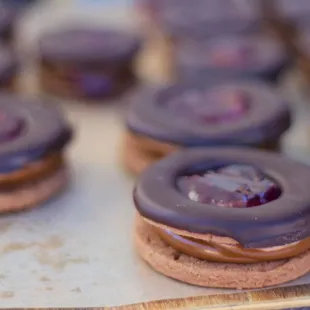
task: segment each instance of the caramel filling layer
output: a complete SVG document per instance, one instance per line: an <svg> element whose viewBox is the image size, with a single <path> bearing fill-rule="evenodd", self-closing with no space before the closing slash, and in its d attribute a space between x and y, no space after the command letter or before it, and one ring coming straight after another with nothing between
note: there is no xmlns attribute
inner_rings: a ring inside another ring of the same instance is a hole
<svg viewBox="0 0 310 310"><path fill-rule="evenodd" d="M40 72L41 83L44 88L51 91L70 96L78 95L81 96L85 96L110 95L119 92L133 84L135 79L131 67L131 63L127 63L120 67L110 68L82 68L76 69L72 67L60 64L56 64L44 61L42 61Z"/></svg>
<svg viewBox="0 0 310 310"><path fill-rule="evenodd" d="M0 173L0 190L8 190L21 185L38 180L55 172L64 166L64 160L61 153L53 153L48 155L42 159L28 164L20 170L14 171L10 173Z"/></svg>
<svg viewBox="0 0 310 310"><path fill-rule="evenodd" d="M130 132L126 132L126 142L133 148L138 152L144 154L144 157L148 158L151 160L156 161L169 154L180 149L180 146L173 144L160 141L151 138L140 136ZM266 141L256 147L263 149L268 150L279 150L279 141Z"/></svg>
<svg viewBox="0 0 310 310"><path fill-rule="evenodd" d="M224 263L255 263L273 261L291 258L299 255L310 249L310 238L287 245L261 249L254 249L244 248L239 244L228 244L220 243L215 240L209 241L200 240L192 238L180 236L168 230L160 228L156 228L159 236L167 244L181 253L203 260Z"/></svg>

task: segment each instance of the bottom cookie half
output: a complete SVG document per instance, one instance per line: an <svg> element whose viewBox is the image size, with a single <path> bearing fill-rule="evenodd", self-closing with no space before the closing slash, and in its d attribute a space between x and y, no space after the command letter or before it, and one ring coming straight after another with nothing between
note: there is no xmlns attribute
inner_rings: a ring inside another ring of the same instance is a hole
<svg viewBox="0 0 310 310"><path fill-rule="evenodd" d="M48 200L54 196L61 192L65 189L68 182L68 174L65 168L63 167L52 173L42 178L25 184L11 190L0 191L0 213L13 212L20 211L32 208L37 206L43 202Z"/></svg>
<svg viewBox="0 0 310 310"><path fill-rule="evenodd" d="M197 259L181 253L175 250L163 242L156 233L156 229L139 217L138 216L136 223L135 239L137 249L142 258L152 267L157 271L171 278L187 283L200 286L219 288L223 288L246 289L267 287L288 282L307 274L310 270L310 250L299 256L290 259L271 262L267 262L251 264L235 264L210 262Z"/></svg>

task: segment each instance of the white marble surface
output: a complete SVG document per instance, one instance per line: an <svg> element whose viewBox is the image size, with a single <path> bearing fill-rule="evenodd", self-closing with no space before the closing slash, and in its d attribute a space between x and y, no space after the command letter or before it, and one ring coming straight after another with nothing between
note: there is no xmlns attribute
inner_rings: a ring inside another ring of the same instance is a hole
<svg viewBox="0 0 310 310"><path fill-rule="evenodd" d="M76 137L69 150L69 158L73 171L72 187L65 195L41 208L29 212L0 217L0 307L82 307L126 304L159 299L174 298L214 293L223 291L193 287L176 282L154 272L139 259L134 251L132 239L134 210L131 198L133 180L124 174L119 163L120 143L123 130L121 118L118 111L111 106L85 106L68 103L63 105L77 131ZM298 123L286 140L286 148L292 156L310 162L306 124L309 114L303 104L299 105ZM30 33L37 22L30 18L28 26L23 28L24 34ZM302 278L298 283L310 282L310 277ZM286 92L293 84L289 83Z"/></svg>

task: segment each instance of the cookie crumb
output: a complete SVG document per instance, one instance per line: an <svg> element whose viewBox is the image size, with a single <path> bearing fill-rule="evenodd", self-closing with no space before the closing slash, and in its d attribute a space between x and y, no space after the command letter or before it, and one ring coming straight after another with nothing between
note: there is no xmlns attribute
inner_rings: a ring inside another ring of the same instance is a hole
<svg viewBox="0 0 310 310"><path fill-rule="evenodd" d="M76 288L71 290L71 292L81 293L82 292L80 288L78 287Z"/></svg>
<svg viewBox="0 0 310 310"><path fill-rule="evenodd" d="M0 298L6 299L14 297L15 293L14 295L14 292L10 291L2 291L4 292L0 292Z"/></svg>

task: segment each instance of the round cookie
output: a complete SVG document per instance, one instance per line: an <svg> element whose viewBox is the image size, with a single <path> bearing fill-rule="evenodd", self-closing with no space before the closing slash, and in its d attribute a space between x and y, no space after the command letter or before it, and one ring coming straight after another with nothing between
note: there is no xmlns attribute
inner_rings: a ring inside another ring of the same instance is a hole
<svg viewBox="0 0 310 310"><path fill-rule="evenodd" d="M0 46L0 89L3 89L13 91L16 89L17 79L17 75L19 68L19 64L16 56L7 48L1 45Z"/></svg>
<svg viewBox="0 0 310 310"><path fill-rule="evenodd" d="M237 36L226 36L193 42L188 41L178 44L175 53L176 57L175 64L176 75L181 81L213 83L214 84L218 82L240 79L260 79L269 82L275 82L280 74L289 63L289 58L283 46L273 38L269 36L261 34L257 35Z"/></svg>
<svg viewBox="0 0 310 310"><path fill-rule="evenodd" d="M157 87L145 89L131 98L132 102L128 112L126 122L127 128L124 146L125 161L130 164L130 157L137 160L143 158L142 162L154 162L175 150L181 148L220 146L247 146L268 149L278 149L280 136L290 127L290 113L287 105L270 86L263 82L249 82L222 83L215 85L191 85L177 84L165 87ZM132 164L141 172L145 166L144 164Z"/></svg>
<svg viewBox="0 0 310 310"><path fill-rule="evenodd" d="M56 32L44 34L39 42L40 64L40 70L39 75L41 88L45 91L58 95L74 98L89 99L100 99L118 96L128 90L134 85L136 80L133 70L133 63L140 47L140 39L134 35L110 29L95 29L79 27L73 27Z"/></svg>
<svg viewBox="0 0 310 310"><path fill-rule="evenodd" d="M248 33L259 30L260 26L261 18L253 6L246 1L241 0L240 6L237 2L226 0L211 0L207 1L201 0L186 1L174 0L162 0L156 2L156 22L165 34L177 41L187 38L199 37L211 37L215 36Z"/></svg>
<svg viewBox="0 0 310 310"><path fill-rule="evenodd" d="M0 40L5 43L11 43L11 42L13 38L13 29L17 11L15 10L9 5L4 3L0 3Z"/></svg>
<svg viewBox="0 0 310 310"><path fill-rule="evenodd" d="M142 258L156 270L165 275L184 282L196 285L229 288L258 288L281 284L295 279L309 272L310 248L310 231L308 226L310 201L310 196L306 185L309 181L309 168L274 153L245 149L224 148L212 149L183 150L160 161L146 170L140 177L134 190L134 202L138 212L135 234L137 249Z"/></svg>
<svg viewBox="0 0 310 310"><path fill-rule="evenodd" d="M304 275L310 271L310 250L299 256L288 260L284 260L273 262L267 262L248 265L244 265L203 261L178 252L163 242L154 230L152 226L148 224L140 218L137 219L135 230L135 241L137 250L143 259L153 268L160 273L168 277L190 284L207 287L242 289L247 289L262 288L276 285L291 281Z"/></svg>
<svg viewBox="0 0 310 310"><path fill-rule="evenodd" d="M39 100L25 98L7 94L1 94L0 99L0 213L32 208L62 191L66 186L68 181L67 172L64 156L64 149L72 137L72 131L70 126L61 114L59 110Z"/></svg>

